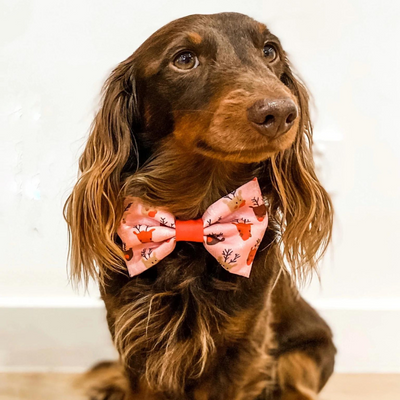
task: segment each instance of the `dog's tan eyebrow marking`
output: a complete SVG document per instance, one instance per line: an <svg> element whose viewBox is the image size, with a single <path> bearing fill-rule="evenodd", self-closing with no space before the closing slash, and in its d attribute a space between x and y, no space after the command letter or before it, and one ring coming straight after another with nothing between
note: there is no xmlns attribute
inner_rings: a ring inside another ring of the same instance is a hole
<svg viewBox="0 0 400 400"><path fill-rule="evenodd" d="M189 34L188 32L188 37L190 41L191 41L195 44L199 44L201 43L203 39L201 35L195 32L190 32Z"/></svg>
<svg viewBox="0 0 400 400"><path fill-rule="evenodd" d="M187 45L187 41L188 41L196 45L200 44L202 42L203 38L201 35L195 32L190 32L186 33L177 35L171 40L168 47L164 49L163 53L164 57L167 52L168 48L172 48L182 43L184 39ZM162 56L160 58L151 62L146 66L144 71L145 77L149 77L156 73L162 61Z"/></svg>
<svg viewBox="0 0 400 400"><path fill-rule="evenodd" d="M267 31L267 28L265 24L261 23L259 23L258 28L260 33L263 33L266 29Z"/></svg>

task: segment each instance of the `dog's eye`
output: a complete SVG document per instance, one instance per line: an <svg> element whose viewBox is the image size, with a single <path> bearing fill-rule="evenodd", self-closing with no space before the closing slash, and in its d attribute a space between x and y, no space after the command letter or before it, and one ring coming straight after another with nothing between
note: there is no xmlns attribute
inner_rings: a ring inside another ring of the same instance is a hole
<svg viewBox="0 0 400 400"><path fill-rule="evenodd" d="M196 55L193 53L189 51L185 51L180 53L174 58L173 65L177 68L183 70L189 70L195 68L199 65L199 61Z"/></svg>
<svg viewBox="0 0 400 400"><path fill-rule="evenodd" d="M267 43L267 44L264 45L263 52L264 57L266 58L268 62L272 62L275 61L278 56L278 53L276 49L273 45Z"/></svg>

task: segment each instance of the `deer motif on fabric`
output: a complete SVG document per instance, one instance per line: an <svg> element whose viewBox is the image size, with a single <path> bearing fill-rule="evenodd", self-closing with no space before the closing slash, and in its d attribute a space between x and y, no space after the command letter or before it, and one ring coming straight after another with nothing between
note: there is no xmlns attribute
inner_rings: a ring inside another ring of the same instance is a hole
<svg viewBox="0 0 400 400"><path fill-rule="evenodd" d="M126 250L126 244L124 243L122 244L122 248L124 255L124 257L126 261L130 261L133 257L133 252L132 248L128 248L130 249Z"/></svg>
<svg viewBox="0 0 400 400"><path fill-rule="evenodd" d="M256 243L251 249L248 255L247 260L247 265L251 265L253 262L257 251L261 242L261 240L259 239L257 239Z"/></svg>
<svg viewBox="0 0 400 400"><path fill-rule="evenodd" d="M229 208L232 212L244 206L246 203L242 196L242 192L239 188L239 190L236 190L225 196L224 197L224 203L228 205Z"/></svg>
<svg viewBox="0 0 400 400"><path fill-rule="evenodd" d="M263 200L258 197L253 197L252 200L253 206L250 206L250 208L252 208L254 213L258 220L259 221L263 221L267 213L267 208Z"/></svg>
<svg viewBox="0 0 400 400"><path fill-rule="evenodd" d="M235 254L233 258L231 258L232 253L233 255L233 250L231 249L224 249L221 256L219 258L218 256L218 261L226 270L230 270L237 262L240 257L240 254L236 253Z"/></svg>
<svg viewBox="0 0 400 400"><path fill-rule="evenodd" d="M242 222L239 221L241 220L234 220L238 222L232 222L236 227L242 240L246 241L247 240L251 237L252 237L251 230L252 223L250 223L248 219L241 219Z"/></svg>
<svg viewBox="0 0 400 400"><path fill-rule="evenodd" d="M148 230L148 226L145 227L145 230L139 230L141 229L141 225L137 225L133 228L136 229L137 229L138 232L133 231L133 232L137 237L141 243L148 243L153 241L152 236L152 231L153 233L155 229Z"/></svg>
<svg viewBox="0 0 400 400"><path fill-rule="evenodd" d="M157 213L157 209L155 207L149 206L144 206L142 209L142 214L149 217L153 218L155 217Z"/></svg>
<svg viewBox="0 0 400 400"><path fill-rule="evenodd" d="M225 237L224 239L223 234L221 231L221 233L215 234L216 233L211 233L211 234L207 236L206 243L209 245L214 245L221 242L225 241Z"/></svg>
<svg viewBox="0 0 400 400"><path fill-rule="evenodd" d="M159 259L158 261L155 251L154 253L152 249L143 249L141 253L142 259L143 264L147 267L145 268L149 268L158 263Z"/></svg>

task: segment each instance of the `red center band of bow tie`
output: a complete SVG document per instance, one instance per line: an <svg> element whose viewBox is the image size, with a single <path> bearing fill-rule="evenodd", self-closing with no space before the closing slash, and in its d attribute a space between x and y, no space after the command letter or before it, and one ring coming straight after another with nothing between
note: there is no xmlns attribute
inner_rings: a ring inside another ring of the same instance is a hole
<svg viewBox="0 0 400 400"><path fill-rule="evenodd" d="M177 220L175 221L176 237L176 241L180 241L203 242L204 240L204 236L203 221L201 218L196 220L189 220L185 221Z"/></svg>

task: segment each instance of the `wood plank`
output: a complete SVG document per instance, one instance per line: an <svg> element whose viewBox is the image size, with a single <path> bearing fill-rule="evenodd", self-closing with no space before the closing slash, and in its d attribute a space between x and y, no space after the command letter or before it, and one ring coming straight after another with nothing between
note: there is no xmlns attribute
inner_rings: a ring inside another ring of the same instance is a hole
<svg viewBox="0 0 400 400"><path fill-rule="evenodd" d="M335 374L330 380L324 389L320 397L321 400L400 400L400 375L394 374Z"/></svg>
<svg viewBox="0 0 400 400"><path fill-rule="evenodd" d="M74 387L74 382L79 375L75 374L47 373L0 373L0 400L55 400L85 400ZM320 396L320 400L400 400L400 375L392 374L336 374L332 378Z"/></svg>
<svg viewBox="0 0 400 400"><path fill-rule="evenodd" d="M74 388L73 384L79 374L43 373L0 373L0 400L84 400Z"/></svg>

